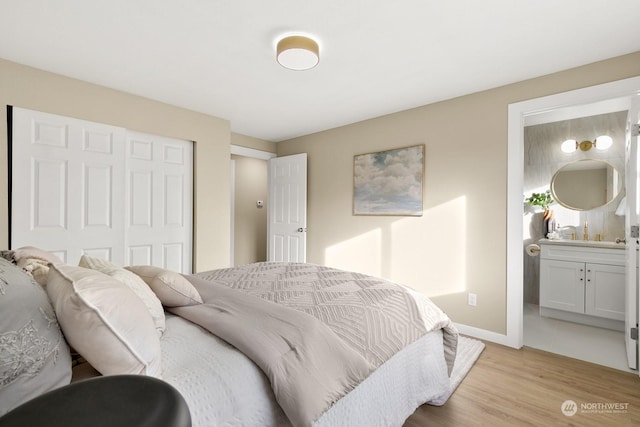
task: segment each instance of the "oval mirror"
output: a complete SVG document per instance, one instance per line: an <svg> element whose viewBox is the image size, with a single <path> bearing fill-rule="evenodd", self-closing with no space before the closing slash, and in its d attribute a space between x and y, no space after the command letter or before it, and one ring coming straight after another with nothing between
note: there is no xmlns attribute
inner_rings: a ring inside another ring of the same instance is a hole
<svg viewBox="0 0 640 427"><path fill-rule="evenodd" d="M583 159L568 164L559 169L553 176L550 187L554 199L564 207L575 210L590 210L604 206L614 200L621 190L622 186L621 175L611 164L603 160Z"/></svg>

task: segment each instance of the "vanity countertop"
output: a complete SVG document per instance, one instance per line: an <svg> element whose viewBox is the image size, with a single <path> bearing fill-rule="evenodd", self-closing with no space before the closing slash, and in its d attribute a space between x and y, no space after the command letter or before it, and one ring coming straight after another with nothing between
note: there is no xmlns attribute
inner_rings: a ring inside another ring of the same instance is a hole
<svg viewBox="0 0 640 427"><path fill-rule="evenodd" d="M625 244L612 241L573 240L567 239L548 239L544 238L539 240L538 243L548 245L558 245L571 246L582 247L605 248L618 249L625 250Z"/></svg>

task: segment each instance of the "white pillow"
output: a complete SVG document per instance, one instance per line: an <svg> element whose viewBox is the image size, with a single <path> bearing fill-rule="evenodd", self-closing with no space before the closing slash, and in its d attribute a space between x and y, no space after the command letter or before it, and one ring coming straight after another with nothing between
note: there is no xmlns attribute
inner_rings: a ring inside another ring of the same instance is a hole
<svg viewBox="0 0 640 427"><path fill-rule="evenodd" d="M43 261L45 265L49 263L54 264L62 263L63 261L58 257L52 253L35 247L29 246L26 246L19 248L14 251L14 258L19 265L22 260L31 259L37 259Z"/></svg>
<svg viewBox="0 0 640 427"><path fill-rule="evenodd" d="M53 306L66 339L85 359L103 375L137 374L161 377L161 356L160 341L155 329L151 316L143 303L127 286L115 279L96 271L64 264L51 265L46 289Z"/></svg>
<svg viewBox="0 0 640 427"><path fill-rule="evenodd" d="M124 268L139 276L152 290L160 300L162 304L168 307L173 307L188 306L198 304L202 304L202 299L200 295L193 285L179 273L153 266L140 265L138 266L129 266Z"/></svg>
<svg viewBox="0 0 640 427"><path fill-rule="evenodd" d="M144 302L152 317L159 335L162 335L165 329L165 317L164 310L160 301L144 282L136 275L108 261L99 258L83 255L80 260L79 265L81 267L87 268L98 271L114 278L123 283L128 287Z"/></svg>
<svg viewBox="0 0 640 427"><path fill-rule="evenodd" d="M25 246L15 250L13 254L14 259L17 265L28 273L42 286L46 286L46 279L49 268L49 264L56 264L64 262L60 258L53 254L44 250L30 246Z"/></svg>

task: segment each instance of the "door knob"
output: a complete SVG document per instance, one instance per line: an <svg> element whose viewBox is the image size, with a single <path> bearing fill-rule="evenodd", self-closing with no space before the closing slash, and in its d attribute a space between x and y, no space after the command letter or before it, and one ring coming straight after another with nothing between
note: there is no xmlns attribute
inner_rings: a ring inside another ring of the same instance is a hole
<svg viewBox="0 0 640 427"><path fill-rule="evenodd" d="M620 239L621 238L616 238L615 243L617 244L621 243L625 243L626 245L626 238Z"/></svg>
<svg viewBox="0 0 640 427"><path fill-rule="evenodd" d="M297 232L306 232L306 228L301 227L297 229Z"/></svg>

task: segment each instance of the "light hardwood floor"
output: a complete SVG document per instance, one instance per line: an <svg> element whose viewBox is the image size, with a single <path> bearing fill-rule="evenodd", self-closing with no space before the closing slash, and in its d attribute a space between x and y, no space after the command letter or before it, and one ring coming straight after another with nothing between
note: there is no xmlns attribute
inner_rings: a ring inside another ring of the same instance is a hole
<svg viewBox="0 0 640 427"><path fill-rule="evenodd" d="M640 426L640 379L637 375L526 347L517 350L487 342L486 347L477 362L446 404L441 407L422 405L406 422L403 427L446 426L606 426ZM575 401L577 412L572 416L566 416L561 412L562 403L568 400ZM606 404L615 404L626 412L615 412L602 408Z"/></svg>

